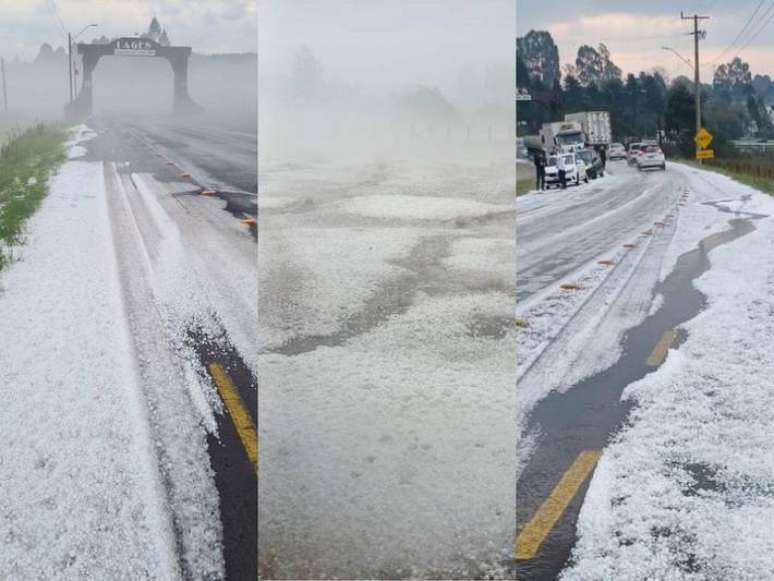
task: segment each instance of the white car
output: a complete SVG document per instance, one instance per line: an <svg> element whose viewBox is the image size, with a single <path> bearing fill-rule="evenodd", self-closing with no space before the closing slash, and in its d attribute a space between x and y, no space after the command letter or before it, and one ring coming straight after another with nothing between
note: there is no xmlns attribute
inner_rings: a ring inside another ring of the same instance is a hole
<svg viewBox="0 0 774 581"><path fill-rule="evenodd" d="M609 147L607 153L607 158L610 160L626 159L627 155L626 149L623 144L619 143L612 143Z"/></svg>
<svg viewBox="0 0 774 581"><path fill-rule="evenodd" d="M640 171L648 168L658 168L662 170L666 170L665 157L659 146L655 145L646 145L641 154L637 156L637 166Z"/></svg>
<svg viewBox="0 0 774 581"><path fill-rule="evenodd" d="M545 183L547 187L553 185L560 185L558 169L557 165L558 155L561 155L567 168L566 173L566 183L580 185L581 181L589 182L587 174L585 162L573 153L563 153L561 154L555 154L548 157L545 170Z"/></svg>
<svg viewBox="0 0 774 581"><path fill-rule="evenodd" d="M644 148L644 144L638 142L630 144L627 153L627 162L631 165L636 164L637 158Z"/></svg>

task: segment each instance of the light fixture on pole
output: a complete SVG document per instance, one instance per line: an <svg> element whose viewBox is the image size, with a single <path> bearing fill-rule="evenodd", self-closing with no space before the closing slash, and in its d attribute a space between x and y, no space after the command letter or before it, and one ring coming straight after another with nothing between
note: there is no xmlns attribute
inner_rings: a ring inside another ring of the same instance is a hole
<svg viewBox="0 0 774 581"><path fill-rule="evenodd" d="M678 52L674 49L670 47L664 46L660 47L664 50L672 52L674 54L684 62L685 62L692 70L694 66L692 62L688 59L684 57Z"/></svg>

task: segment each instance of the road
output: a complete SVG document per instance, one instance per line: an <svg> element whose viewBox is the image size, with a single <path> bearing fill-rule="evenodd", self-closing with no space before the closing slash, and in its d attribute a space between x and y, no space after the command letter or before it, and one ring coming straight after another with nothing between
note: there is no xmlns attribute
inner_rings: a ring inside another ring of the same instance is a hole
<svg viewBox="0 0 774 581"><path fill-rule="evenodd" d="M732 194L709 182L704 174L671 164L666 172L641 173L621 162L608 163L611 176L568 191L528 195L520 201L517 223L519 318L521 324L517 419L521 436L518 447L517 526L514 561L519 580L555 580L568 565L576 540L576 522L597 462L632 411L632 401L620 398L626 387L660 370L670 349L679 349L688 336L683 327L707 307L706 295L696 289L695 282L712 267L708 255L715 249L751 234L762 214L730 212L725 204L714 201ZM737 194L732 201L744 204L746 198ZM603 523L605 516L599 514L588 517Z"/></svg>
<svg viewBox="0 0 774 581"><path fill-rule="evenodd" d="M221 547L222 574L229 580L256 579L257 441L256 431L257 387L254 358L257 348L255 297L257 293L256 237L257 199L257 141L254 126L244 131L220 127L216 120L134 119L99 117L90 122L97 136L86 144L85 160L103 163L111 224L133 342L141 368L143 392L150 410L150 429L158 443L157 458L172 519L181 571L185 578L205 579L209 573L199 565L205 554ZM198 532L211 527L220 541L207 546ZM201 452L193 453L194 442L201 442Z"/></svg>
<svg viewBox="0 0 774 581"><path fill-rule="evenodd" d="M260 427L262 480L259 492L259 570L266 578L293 579L441 578L460 579L506 577L513 532L513 430L514 266L512 161L478 157L473 150L464 161L412 157L346 164L336 160L262 166L259 316L262 322Z"/></svg>

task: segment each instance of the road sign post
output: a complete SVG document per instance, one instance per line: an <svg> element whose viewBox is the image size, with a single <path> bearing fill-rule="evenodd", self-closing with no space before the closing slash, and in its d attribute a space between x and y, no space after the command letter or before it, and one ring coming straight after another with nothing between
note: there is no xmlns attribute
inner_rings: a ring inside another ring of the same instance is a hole
<svg viewBox="0 0 774 581"><path fill-rule="evenodd" d="M713 135L702 126L697 132L694 138L694 140L697 146L696 155L696 160L710 159L714 158L714 150L707 149L713 139Z"/></svg>

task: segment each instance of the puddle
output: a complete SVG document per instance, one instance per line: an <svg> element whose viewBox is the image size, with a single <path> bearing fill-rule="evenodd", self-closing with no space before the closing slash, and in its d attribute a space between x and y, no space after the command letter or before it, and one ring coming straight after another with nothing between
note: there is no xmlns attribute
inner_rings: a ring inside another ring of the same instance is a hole
<svg viewBox="0 0 774 581"><path fill-rule="evenodd" d="M622 356L613 366L574 385L564 393L554 391L541 401L530 414L528 432L539 433L537 444L517 483L517 532L530 519L561 477L582 450L604 448L610 436L618 430L633 404L619 400L626 386L656 369L647 365L646 360L663 334L694 318L706 306L706 298L692 283L710 268L708 253L719 246L729 243L754 231L753 221L764 216L733 211L718 201L717 210L748 217L730 219L728 229L704 238L695 249L680 256L672 273L653 290L654 296L660 293L664 300L656 312L624 335ZM563 516L546 539L537 557L528 561L520 561L516 564L517 578L521 580L547 581L556 579L568 560L575 541L575 524L589 478L578 493ZM698 487L710 485L711 478L700 471L693 474ZM678 331L673 347L683 343L687 334Z"/></svg>

